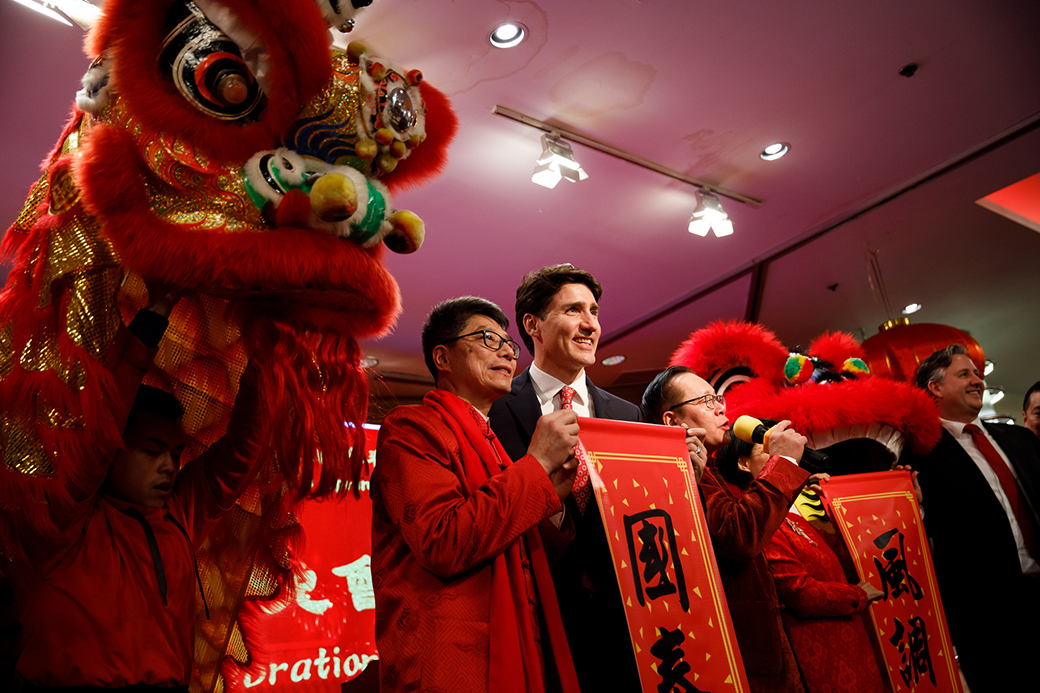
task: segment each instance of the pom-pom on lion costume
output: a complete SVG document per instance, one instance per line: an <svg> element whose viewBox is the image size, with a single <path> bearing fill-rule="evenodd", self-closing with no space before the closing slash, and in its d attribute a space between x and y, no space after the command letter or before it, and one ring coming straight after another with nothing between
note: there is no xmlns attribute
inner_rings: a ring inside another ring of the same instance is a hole
<svg viewBox="0 0 1040 693"><path fill-rule="evenodd" d="M809 447L828 452L831 460L830 474L876 471L889 468L908 443L915 452L924 454L938 442L941 432L934 402L922 391L906 383L870 376L860 344L847 333L826 333L817 338L804 353L791 353L770 330L756 324L735 321L714 323L692 333L674 353L670 365L686 365L726 396L727 414L731 421L744 413L759 418L791 419L793 428L807 436Z"/></svg>
<svg viewBox="0 0 1040 693"><path fill-rule="evenodd" d="M272 435L255 481L199 550L199 569L209 602L210 618L199 622L194 688L213 690L251 665L260 643L248 626L257 602L283 595L290 581L290 541L298 531L291 507L301 499L345 493L360 476L368 394L357 339L384 333L400 311L397 285L380 262L383 244L398 253L418 250L425 232L418 216L393 207L390 192L418 184L440 172L457 122L445 97L425 83L417 70L403 70L375 57L359 42L342 51L331 49L329 28L352 29L355 7L347 0L108 0L87 44L92 60L70 120L2 246L14 265L0 299L0 510L47 523L38 489L75 473L86 458L112 457L123 443L109 407L115 392L112 369L129 321L146 301L146 285L158 283L181 294L147 382L173 392L186 407L184 426L191 439L183 459L191 459L222 435L248 355L261 366L260 395Z"/></svg>

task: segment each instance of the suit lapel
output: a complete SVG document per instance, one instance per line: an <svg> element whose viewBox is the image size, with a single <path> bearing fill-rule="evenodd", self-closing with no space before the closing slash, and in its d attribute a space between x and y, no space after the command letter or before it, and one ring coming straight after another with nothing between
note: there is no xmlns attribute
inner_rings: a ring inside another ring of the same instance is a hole
<svg viewBox="0 0 1040 693"><path fill-rule="evenodd" d="M943 429L941 439L934 452L937 453L936 458L947 460L947 464L953 464L961 467L961 473L968 473L977 472L981 477L981 472L978 471L978 467L961 445L944 427Z"/></svg>
<svg viewBox="0 0 1040 693"><path fill-rule="evenodd" d="M586 376L586 382L595 415L595 418L608 419L614 418L614 413L609 399L604 395L602 391L598 388Z"/></svg>
<svg viewBox="0 0 1040 693"><path fill-rule="evenodd" d="M514 380L509 398L505 403L513 416L522 434L522 439L529 441L532 437L538 419L541 415L541 409L530 378L529 369L525 369L523 373Z"/></svg>

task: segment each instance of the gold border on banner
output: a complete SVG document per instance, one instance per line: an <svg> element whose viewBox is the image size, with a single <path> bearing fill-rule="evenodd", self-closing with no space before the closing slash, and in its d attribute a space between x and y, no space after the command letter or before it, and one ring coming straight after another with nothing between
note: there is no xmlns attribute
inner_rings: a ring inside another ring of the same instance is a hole
<svg viewBox="0 0 1040 693"><path fill-rule="evenodd" d="M706 518L702 507L699 512L694 500L697 489L691 478L688 459L669 456L606 452L595 452L586 450L588 460L595 466L589 470L599 513L605 529L608 523L601 495L607 486L600 477L604 461L616 460L644 464L663 464L676 465L683 477L686 488L686 499L695 518L700 517L705 523L695 522L690 538L702 547L701 555L714 609L715 620L729 665L730 673L725 682L734 686L734 693L745 693L741 678L738 674L742 661L736 653L728 628L724 627L730 615L720 606L725 599L724 591L716 579L716 572L712 563L714 549L706 529ZM619 565L613 543L608 539L608 547L616 575ZM631 632L627 605L623 604L627 623Z"/></svg>
<svg viewBox="0 0 1040 693"><path fill-rule="evenodd" d="M838 526L847 545L852 546L851 527L845 520L845 515L853 509L846 506L852 503L880 499L901 497L907 501L913 513L912 521L915 526L920 548L923 554L927 551L928 559L923 561L930 595L928 602L937 620L941 622L945 618L938 587L930 557L930 550L921 515L913 491L900 491L873 493L838 498L830 502L836 511L834 520ZM940 628L943 657L950 678L956 690L959 689L959 674L953 654L953 645L947 638L947 628ZM862 579L867 579L859 551L849 552L853 554L853 560ZM880 640L883 636L879 631L878 623L872 615L871 620L874 625L875 632Z"/></svg>

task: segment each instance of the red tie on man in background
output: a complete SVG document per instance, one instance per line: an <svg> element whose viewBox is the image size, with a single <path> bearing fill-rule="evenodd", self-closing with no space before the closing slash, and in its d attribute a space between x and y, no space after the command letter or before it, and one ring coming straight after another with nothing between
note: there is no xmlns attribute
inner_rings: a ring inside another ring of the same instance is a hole
<svg viewBox="0 0 1040 693"><path fill-rule="evenodd" d="M592 490L589 478L587 459L584 449L580 444L575 447L574 454L578 461L578 465L575 480L573 484L572 492L581 513L584 514L586 508L592 497ZM576 391L568 386L564 386L561 391L561 409L573 409L573 399Z"/></svg>
<svg viewBox="0 0 1040 693"><path fill-rule="evenodd" d="M1011 507L1022 534L1026 549L1034 559L1040 560L1036 550L1036 544L1028 505L1020 493L1013 474L1004 460L983 432L973 424L966 424L964 430L970 434L976 446L983 455L998 478Z"/></svg>

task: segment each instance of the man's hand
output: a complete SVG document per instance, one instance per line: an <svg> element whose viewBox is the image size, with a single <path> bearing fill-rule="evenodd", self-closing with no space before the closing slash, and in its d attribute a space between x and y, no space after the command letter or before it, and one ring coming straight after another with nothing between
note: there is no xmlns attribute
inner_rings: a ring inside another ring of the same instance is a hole
<svg viewBox="0 0 1040 693"><path fill-rule="evenodd" d="M868 600L872 602L884 598L884 593L869 582L864 580L857 584L866 594L868 598Z"/></svg>
<svg viewBox="0 0 1040 693"><path fill-rule="evenodd" d="M919 484L918 479L919 472L913 470L911 466L907 465L893 464L890 470L897 471L904 471L911 472L911 479L914 492L916 498L919 506L923 507L923 493Z"/></svg>
<svg viewBox="0 0 1040 693"><path fill-rule="evenodd" d="M818 473L810 476L806 482L806 486L809 490L814 492L822 498L824 494L823 490L820 484L829 480L830 479L830 475L826 473Z"/></svg>
<svg viewBox="0 0 1040 693"><path fill-rule="evenodd" d="M538 460L550 478L561 500L570 493L577 470L577 461L574 455L574 449L578 442L579 427L576 413L569 409L562 409L539 418L527 452Z"/></svg>
<svg viewBox="0 0 1040 693"><path fill-rule="evenodd" d="M686 423L680 424L686 431L686 441L691 463L694 467L696 480L699 484L705 468L707 460L707 451L704 443L704 439L706 435L706 429L700 428L690 428Z"/></svg>
<svg viewBox="0 0 1040 693"><path fill-rule="evenodd" d="M787 428L792 423L788 420L783 420L767 433L765 452L771 456L779 456L788 457L798 462L801 458L808 439L792 429Z"/></svg>

